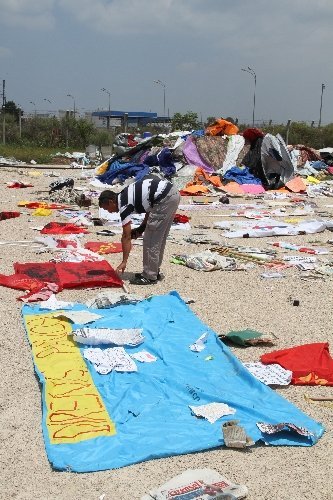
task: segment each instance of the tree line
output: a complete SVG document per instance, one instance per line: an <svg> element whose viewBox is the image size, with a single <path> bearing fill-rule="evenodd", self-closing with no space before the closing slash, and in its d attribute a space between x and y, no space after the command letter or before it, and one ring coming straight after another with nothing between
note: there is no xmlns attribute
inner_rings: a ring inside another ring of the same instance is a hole
<svg viewBox="0 0 333 500"><path fill-rule="evenodd" d="M25 118L22 112L13 101L8 101L2 109L1 119L2 123L2 142L13 145L58 148L84 148L91 143L100 146L111 145L116 134L123 131L119 129L109 131L96 128L94 124L86 119L74 118L70 113L61 118L55 117L41 117L37 115ZM288 138L288 144L301 144L318 149L333 146L333 123L320 127L312 127L304 122L291 122L288 130L287 124L262 124L260 128L266 133L281 134L284 139ZM197 113L188 110L187 114L175 113L167 130L198 130L206 127L214 121L216 117L209 117L203 124L200 120ZM152 133L167 132L163 125L155 126L151 124L143 129ZM251 125L245 124L237 124L241 132ZM136 134L137 128L127 131ZM227 117L228 121L235 122L231 117Z"/></svg>

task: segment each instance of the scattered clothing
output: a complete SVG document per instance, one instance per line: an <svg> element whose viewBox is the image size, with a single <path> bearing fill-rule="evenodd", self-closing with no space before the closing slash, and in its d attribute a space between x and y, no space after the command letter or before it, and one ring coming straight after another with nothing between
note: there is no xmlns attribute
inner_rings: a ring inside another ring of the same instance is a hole
<svg viewBox="0 0 333 500"><path fill-rule="evenodd" d="M88 242L83 246L87 249L100 255L103 255L122 252L122 244L117 242L116 243L98 242Z"/></svg>
<svg viewBox="0 0 333 500"><path fill-rule="evenodd" d="M287 370L292 371L292 384L299 385L322 385L333 386L333 359L329 352L329 343L312 343L276 351L262 355L260 359L262 363L266 364L277 363Z"/></svg>
<svg viewBox="0 0 333 500"><path fill-rule="evenodd" d="M1 221L14 218L20 217L20 212L9 212L4 211L0 212L0 221Z"/></svg>
<svg viewBox="0 0 333 500"><path fill-rule="evenodd" d="M76 224L66 223L51 222L47 224L46 224L40 232L42 233L40 234L81 234L79 233L87 234L88 232L85 228L77 226Z"/></svg>
<svg viewBox="0 0 333 500"><path fill-rule="evenodd" d="M216 119L214 123L206 128L205 132L207 136L211 135L213 136L228 135L232 135L237 134L239 130L237 126L234 124L222 118L218 119Z"/></svg>
<svg viewBox="0 0 333 500"><path fill-rule="evenodd" d="M231 342L237 345L245 347L263 344L273 344L273 337L250 329L240 331L232 331L225 335L218 335L222 340L226 340Z"/></svg>

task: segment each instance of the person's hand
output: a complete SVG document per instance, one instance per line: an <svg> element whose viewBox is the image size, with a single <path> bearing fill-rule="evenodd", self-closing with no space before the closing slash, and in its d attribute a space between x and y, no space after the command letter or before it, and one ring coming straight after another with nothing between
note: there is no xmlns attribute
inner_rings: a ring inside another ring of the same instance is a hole
<svg viewBox="0 0 333 500"><path fill-rule="evenodd" d="M140 235L137 228L135 228L131 230L131 239L137 239Z"/></svg>
<svg viewBox="0 0 333 500"><path fill-rule="evenodd" d="M116 271L119 273L123 273L125 271L127 264L128 263L123 261L117 268Z"/></svg>

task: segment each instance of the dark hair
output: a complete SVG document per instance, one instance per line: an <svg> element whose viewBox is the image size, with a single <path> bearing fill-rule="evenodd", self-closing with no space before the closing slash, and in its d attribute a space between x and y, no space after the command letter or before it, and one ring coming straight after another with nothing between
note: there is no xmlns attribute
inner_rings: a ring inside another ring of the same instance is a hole
<svg viewBox="0 0 333 500"><path fill-rule="evenodd" d="M99 207L103 207L104 206L110 201L116 203L117 203L118 198L118 194L110 190L106 190L102 192L99 197Z"/></svg>

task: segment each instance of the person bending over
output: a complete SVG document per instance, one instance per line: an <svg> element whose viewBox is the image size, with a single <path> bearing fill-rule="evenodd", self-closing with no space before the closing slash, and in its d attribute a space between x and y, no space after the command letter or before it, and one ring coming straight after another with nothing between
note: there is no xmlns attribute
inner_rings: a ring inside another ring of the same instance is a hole
<svg viewBox="0 0 333 500"><path fill-rule="evenodd" d="M99 197L99 206L111 213L119 212L121 218L123 231L122 236L123 260L117 268L117 272L125 272L131 248L131 239L135 239L143 234L143 272L135 274L135 278L130 280L130 284L143 285L155 284L161 278L160 271L167 237L180 201L180 194L171 182L152 176L148 176L127 186L118 195L110 190L103 191ZM131 217L133 213L145 213L144 220L138 228L132 230L131 223Z"/></svg>

